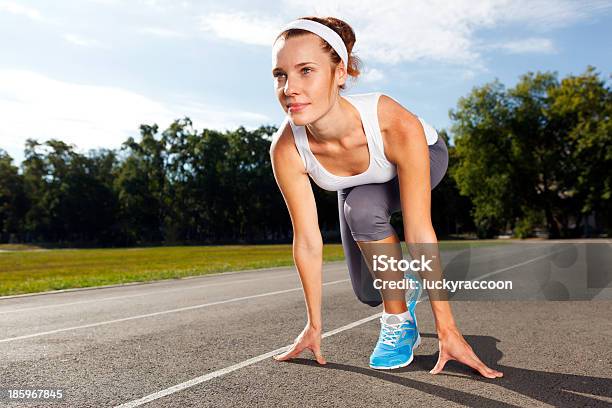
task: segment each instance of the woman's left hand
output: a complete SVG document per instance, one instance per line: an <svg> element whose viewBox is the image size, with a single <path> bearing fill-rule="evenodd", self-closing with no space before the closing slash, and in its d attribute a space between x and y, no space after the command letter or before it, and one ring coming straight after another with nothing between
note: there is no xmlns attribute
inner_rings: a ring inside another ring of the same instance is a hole
<svg viewBox="0 0 612 408"><path fill-rule="evenodd" d="M441 336L439 333L439 355L437 363L430 373L437 374L442 371L446 363L451 360L455 360L473 368L485 377L490 378L495 378L502 377L504 373L492 369L485 365L477 356L469 344L465 340L457 328L455 328L444 332Z"/></svg>

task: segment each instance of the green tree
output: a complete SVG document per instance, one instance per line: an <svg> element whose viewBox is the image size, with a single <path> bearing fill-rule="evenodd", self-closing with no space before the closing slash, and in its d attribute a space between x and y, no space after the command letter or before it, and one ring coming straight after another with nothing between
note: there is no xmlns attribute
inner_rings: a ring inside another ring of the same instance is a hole
<svg viewBox="0 0 612 408"><path fill-rule="evenodd" d="M122 233L130 243L141 242L161 242L163 238L164 199L165 175L165 150L163 144L154 138L158 131L158 125L140 125L141 141L137 142L131 137L123 143L122 150L128 150L128 155L118 172L114 187L117 193L123 228Z"/></svg>
<svg viewBox="0 0 612 408"><path fill-rule="evenodd" d="M11 164L13 160L7 152L0 148L0 242L5 241L16 241L22 239L23 227L23 219L28 205L23 183L23 178L18 172L19 168Z"/></svg>
<svg viewBox="0 0 612 408"><path fill-rule="evenodd" d="M547 115L550 121L557 124L560 133L564 134L566 140L562 163L568 174L565 194L569 196L573 202L571 208L580 222L581 217L594 212L601 214L606 228L612 231L612 161L612 91L600 77L593 66L588 66L584 74L564 78L559 85L551 90L551 103ZM563 226L567 229L567 222L564 218Z"/></svg>
<svg viewBox="0 0 612 408"><path fill-rule="evenodd" d="M479 237L488 237L505 225L505 221L513 216L512 176L516 169L511 156L511 141L508 130L511 108L506 97L504 87L498 80L494 82L474 89L470 95L459 99L457 111L451 110L449 114L454 123L451 128L453 132L457 165L449 169L449 175L455 180L461 194L469 197L474 205L472 213Z"/></svg>
<svg viewBox="0 0 612 408"><path fill-rule="evenodd" d="M610 214L610 164L612 135L610 131L610 90L598 76L593 67L589 66L584 74L568 77L559 82L556 73L528 73L522 76L515 87L506 91L498 80L475 89L466 97L459 100L458 109L451 112L458 162L451 173L462 194L470 197L474 205L474 217L481 236L489 236L501 229L517 227L517 234L524 237L543 218L551 237L574 236L580 233L575 226L570 226L570 219L578 226L583 216L595 210Z"/></svg>

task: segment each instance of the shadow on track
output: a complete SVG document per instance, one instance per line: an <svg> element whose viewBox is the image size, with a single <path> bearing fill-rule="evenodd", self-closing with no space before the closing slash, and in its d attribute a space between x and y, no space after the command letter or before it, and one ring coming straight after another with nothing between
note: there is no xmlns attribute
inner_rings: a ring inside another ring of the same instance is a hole
<svg viewBox="0 0 612 408"><path fill-rule="evenodd" d="M467 376L477 381L495 384L536 400L555 406L611 406L606 401L580 394L588 394L612 399L612 379L606 378L538 371L496 364L504 355L495 345L500 341L492 336L463 335L466 340L478 353L483 362L491 367L504 373L503 378L491 379L485 378L470 368L454 361L449 361L440 375L465 378ZM312 366L318 369L340 370L365 375L419 390L434 396L469 406L516 407L516 405L446 387L395 375L407 372L428 371L435 366L439 352L429 355L416 354L412 364L403 368L387 371L374 370L366 366L360 367L337 363L327 360L327 365L321 366L313 360L302 358L295 358L285 362ZM422 333L422 337L437 339L436 334Z"/></svg>

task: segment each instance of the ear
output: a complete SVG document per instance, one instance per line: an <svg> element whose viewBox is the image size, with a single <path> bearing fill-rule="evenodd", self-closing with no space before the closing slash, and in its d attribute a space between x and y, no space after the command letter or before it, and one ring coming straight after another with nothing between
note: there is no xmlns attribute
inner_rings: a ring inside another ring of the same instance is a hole
<svg viewBox="0 0 612 408"><path fill-rule="evenodd" d="M348 77L348 74L345 66L343 61L340 61L340 62L336 67L335 73L336 81L338 85L344 85Z"/></svg>

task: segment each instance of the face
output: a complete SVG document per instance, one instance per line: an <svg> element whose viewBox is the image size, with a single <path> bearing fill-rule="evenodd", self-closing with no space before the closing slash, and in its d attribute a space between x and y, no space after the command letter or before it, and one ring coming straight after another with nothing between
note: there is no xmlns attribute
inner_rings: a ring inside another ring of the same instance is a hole
<svg viewBox="0 0 612 408"><path fill-rule="evenodd" d="M329 56L321 47L321 39L313 33L285 40L281 38L274 44L272 61L273 65L272 75L276 94L282 108L291 118L296 125L303 125L314 121L326 113L331 106L337 93L338 86L343 84L345 80L345 74L342 63L338 66L332 75L332 62ZM304 104L289 108L290 104Z"/></svg>

